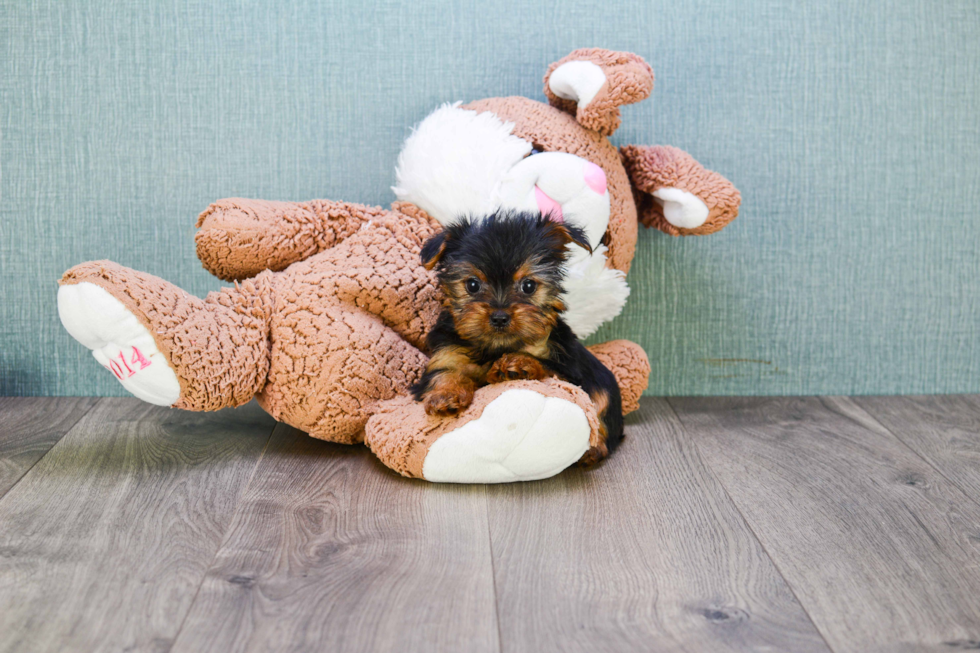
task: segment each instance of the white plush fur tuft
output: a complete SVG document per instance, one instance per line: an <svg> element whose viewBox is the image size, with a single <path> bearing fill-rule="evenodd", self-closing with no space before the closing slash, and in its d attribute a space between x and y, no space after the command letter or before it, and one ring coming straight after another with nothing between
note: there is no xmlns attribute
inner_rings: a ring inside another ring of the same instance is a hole
<svg viewBox="0 0 980 653"><path fill-rule="evenodd" d="M414 203L444 225L461 216L491 213L495 208L493 201L495 188L505 173L530 152L531 144L511 134L514 124L504 122L490 112L479 113L459 108L459 103L443 105L423 120L407 140L397 161L396 184L392 189L399 200Z"/></svg>
<svg viewBox="0 0 980 653"><path fill-rule="evenodd" d="M591 257L586 250L574 245L568 245L571 254L566 264L566 276L564 284L566 292L563 298L568 308L562 317L578 337L583 339L591 335L604 323L619 315L630 293L624 273L606 265L606 255L607 249L603 244L596 248Z"/></svg>

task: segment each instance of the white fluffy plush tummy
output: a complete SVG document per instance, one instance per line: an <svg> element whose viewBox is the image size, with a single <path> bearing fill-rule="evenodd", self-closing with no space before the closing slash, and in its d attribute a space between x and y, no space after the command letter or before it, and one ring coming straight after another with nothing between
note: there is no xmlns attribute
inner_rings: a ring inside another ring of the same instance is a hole
<svg viewBox="0 0 980 653"><path fill-rule="evenodd" d="M562 152L535 152L530 143L514 135L512 123L502 121L492 113L465 110L457 103L443 105L421 122L406 141L398 160L394 190L398 199L416 204L444 225L466 216L484 216L502 208L541 212L558 221L568 221L584 230L593 248L593 255L575 245L566 268L565 320L579 337L586 337L621 311L629 292L624 273L606 266L606 248L599 243L609 223L610 205L605 175L598 166L582 158Z"/></svg>

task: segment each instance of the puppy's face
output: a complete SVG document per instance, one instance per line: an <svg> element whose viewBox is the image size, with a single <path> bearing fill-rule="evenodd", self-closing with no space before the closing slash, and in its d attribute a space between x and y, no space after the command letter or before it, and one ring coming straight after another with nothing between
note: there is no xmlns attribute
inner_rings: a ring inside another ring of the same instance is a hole
<svg viewBox="0 0 980 653"><path fill-rule="evenodd" d="M515 349L546 339L564 306L559 298L562 290L554 269L533 258L522 260L516 268L512 265L501 265L488 268L472 262L461 261L450 266L441 284L459 336L486 349Z"/></svg>
<svg viewBox="0 0 980 653"><path fill-rule="evenodd" d="M445 305L452 314L458 335L478 347L488 350L514 350L546 340L564 308L561 298L562 265L566 255L566 245L571 242L587 242L582 233L574 227L554 222L534 214L516 214L492 215L483 221L464 221L451 226L427 242L422 253L423 263L430 269L438 264L439 281L445 296Z"/></svg>

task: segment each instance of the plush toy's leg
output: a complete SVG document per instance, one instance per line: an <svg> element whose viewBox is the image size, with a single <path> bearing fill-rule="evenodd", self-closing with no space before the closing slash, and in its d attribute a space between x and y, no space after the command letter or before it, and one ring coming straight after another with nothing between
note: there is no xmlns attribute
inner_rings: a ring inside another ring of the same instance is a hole
<svg viewBox="0 0 980 653"><path fill-rule="evenodd" d="M296 283L290 286L290 301L281 304L272 325L272 352L267 384L258 397L259 404L275 418L307 432L311 437L347 444L362 442L365 425L376 403L408 392L409 386L421 377L427 358L374 315L341 303L329 296L323 297L305 292L309 287Z"/></svg>
<svg viewBox="0 0 980 653"><path fill-rule="evenodd" d="M541 381L516 381L487 386L477 391L473 404L457 418L439 418L426 415L422 404L405 395L383 403L377 413L369 419L365 431L365 442L384 464L403 475L436 482L477 483L498 483L541 479L555 475L579 460L592 444L598 443L598 422L595 409L587 394L576 386L552 378Z"/></svg>
<svg viewBox="0 0 980 653"><path fill-rule="evenodd" d="M414 346L421 347L428 332L435 323L441 308L442 297L434 280L434 274L421 266L419 256L423 242L434 230L434 221L417 211L409 213L404 206L396 203L397 212L392 211L364 226L345 240L305 261L292 266L277 276L277 284L284 289L290 299L280 308L284 311L303 310L320 306L328 298L374 315Z"/></svg>
<svg viewBox="0 0 980 653"><path fill-rule="evenodd" d="M239 286L212 293L204 301L161 279L105 260L78 265L64 274L58 294L59 313L65 328L95 356L132 394L151 403L191 410L213 410L245 403L264 386L269 366L269 320L272 304L272 274L267 272Z"/></svg>
<svg viewBox="0 0 980 653"><path fill-rule="evenodd" d="M278 202L232 198L218 201L200 214L197 224L199 230L195 238L198 256L205 268L219 278L228 281L250 278L267 269L279 271L296 262L328 249L358 231L363 224L380 218L389 212L380 207L325 200L302 202Z"/></svg>
<svg viewBox="0 0 980 653"><path fill-rule="evenodd" d="M615 340L587 347L616 377L621 393L622 407L624 415L639 409L639 399L648 386L650 367L647 355L639 345L626 340Z"/></svg>

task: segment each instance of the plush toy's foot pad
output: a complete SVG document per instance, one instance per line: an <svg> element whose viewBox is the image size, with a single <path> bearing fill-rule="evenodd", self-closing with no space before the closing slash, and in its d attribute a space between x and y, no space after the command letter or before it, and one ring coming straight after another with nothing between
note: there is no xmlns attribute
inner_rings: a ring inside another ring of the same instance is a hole
<svg viewBox="0 0 980 653"><path fill-rule="evenodd" d="M402 398L392 400L385 412L371 418L366 429L366 442L384 463L406 476L420 477L433 482L478 483L499 483L542 479L553 476L579 460L588 449L597 424L594 409L586 394L578 388L556 379L542 381L517 381L488 386L478 391L473 405L458 418L433 418L423 414L421 404Z"/></svg>
<svg viewBox="0 0 980 653"><path fill-rule="evenodd" d="M423 477L434 482L496 483L540 479L555 475L578 460L588 448L590 430L587 418L581 408L565 400L543 396L531 390L515 389L504 393L487 405L480 417L444 435L431 445L423 466Z"/></svg>
<svg viewBox="0 0 980 653"><path fill-rule="evenodd" d="M100 364L111 372L130 393L153 405L170 406L180 398L180 385L176 375L152 336L135 315L105 289L89 282L60 286L58 294L58 309L61 320L69 334L89 349Z"/></svg>

